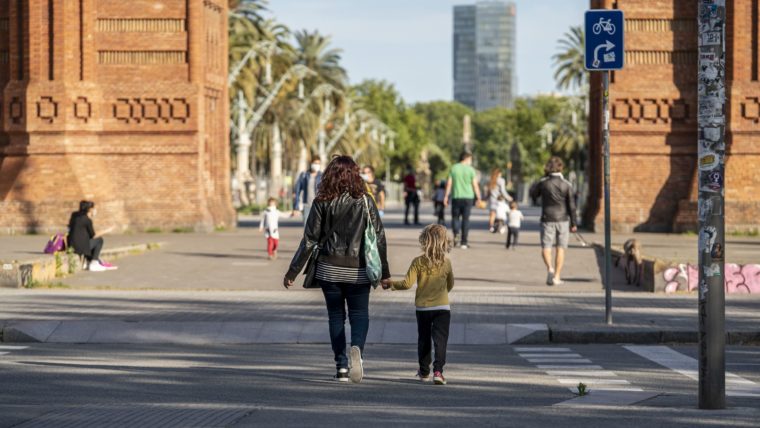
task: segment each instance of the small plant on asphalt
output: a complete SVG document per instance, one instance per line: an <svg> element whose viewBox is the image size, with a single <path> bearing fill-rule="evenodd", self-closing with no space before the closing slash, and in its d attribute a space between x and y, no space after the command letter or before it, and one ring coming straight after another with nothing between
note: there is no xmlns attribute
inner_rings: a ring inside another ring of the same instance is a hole
<svg viewBox="0 0 760 428"><path fill-rule="evenodd" d="M587 395L590 391L585 384L581 382L581 383L578 384L577 388L578 392L577 395L582 396L583 396Z"/></svg>

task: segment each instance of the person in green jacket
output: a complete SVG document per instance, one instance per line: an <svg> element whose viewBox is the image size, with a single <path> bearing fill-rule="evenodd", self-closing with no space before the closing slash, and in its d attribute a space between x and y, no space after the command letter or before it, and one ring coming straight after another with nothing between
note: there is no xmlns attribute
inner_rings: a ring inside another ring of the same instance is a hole
<svg viewBox="0 0 760 428"><path fill-rule="evenodd" d="M442 371L446 361L446 353L450 322L450 306L448 296L454 285L454 279L450 260L446 255L451 249L451 243L448 238L446 226L436 224L425 227L421 233L419 239L423 253L412 261L404 280L399 281L383 280L383 289L407 290L417 283L415 301L418 330L418 347L419 369L417 376L422 382L430 380L431 339L434 345L435 357L433 364L433 379L435 384L442 385L447 383Z"/></svg>

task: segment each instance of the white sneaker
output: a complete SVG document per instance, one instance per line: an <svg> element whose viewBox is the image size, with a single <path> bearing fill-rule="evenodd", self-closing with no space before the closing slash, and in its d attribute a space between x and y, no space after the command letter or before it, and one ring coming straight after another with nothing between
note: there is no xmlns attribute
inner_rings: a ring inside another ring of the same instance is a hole
<svg viewBox="0 0 760 428"><path fill-rule="evenodd" d="M502 226L499 231L502 235L506 233L507 228L504 226Z"/></svg>
<svg viewBox="0 0 760 428"><path fill-rule="evenodd" d="M101 265L99 261L95 260L94 260L89 263L89 265L88 270L94 272L102 272L108 270L105 266Z"/></svg>
<svg viewBox="0 0 760 428"><path fill-rule="evenodd" d="M467 249L470 247L466 244L464 244L459 247L462 249Z"/></svg>
<svg viewBox="0 0 760 428"><path fill-rule="evenodd" d="M360 383L363 378L363 362L361 356L361 349L357 346L352 346L350 350L349 361L350 371L349 375L352 382L356 383Z"/></svg>
<svg viewBox="0 0 760 428"><path fill-rule="evenodd" d="M556 286L563 285L564 283L564 281L560 280L561 279L555 277L555 278L552 279L552 285Z"/></svg>

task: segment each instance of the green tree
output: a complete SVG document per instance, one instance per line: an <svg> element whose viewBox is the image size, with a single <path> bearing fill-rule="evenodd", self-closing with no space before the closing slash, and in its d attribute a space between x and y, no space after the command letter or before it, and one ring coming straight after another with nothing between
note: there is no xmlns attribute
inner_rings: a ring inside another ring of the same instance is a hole
<svg viewBox="0 0 760 428"><path fill-rule="evenodd" d="M402 172L406 165L418 166L421 155L431 141L427 132L427 124L425 118L407 105L393 85L385 81L367 80L353 87L353 92L367 111L376 115L378 119L387 125L396 134L395 141L395 150L388 152L386 146L386 154L390 156L392 173L397 174Z"/></svg>
<svg viewBox="0 0 760 428"><path fill-rule="evenodd" d="M579 26L575 26L565 33L562 39L558 40L558 52L552 57L554 62L555 70L554 78L559 89L581 89L588 83L588 73L585 69L584 64L584 30Z"/></svg>
<svg viewBox="0 0 760 428"><path fill-rule="evenodd" d="M456 161L463 149L462 141L463 133L463 120L465 115L474 116L473 110L457 102L436 101L427 103L417 103L413 109L426 120L426 130L435 149L430 151L430 167L435 178L443 178L451 164Z"/></svg>

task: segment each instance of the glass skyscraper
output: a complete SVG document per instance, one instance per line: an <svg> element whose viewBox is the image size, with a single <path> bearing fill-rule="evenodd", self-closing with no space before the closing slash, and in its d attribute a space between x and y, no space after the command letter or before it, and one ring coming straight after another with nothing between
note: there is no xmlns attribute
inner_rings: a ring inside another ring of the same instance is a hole
<svg viewBox="0 0 760 428"><path fill-rule="evenodd" d="M513 105L514 93L516 89L515 59L516 33L516 6L512 1L491 0L478 2L474 5L454 6L453 59L454 87L454 99L478 111L496 107L509 107Z"/></svg>

